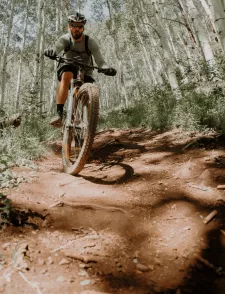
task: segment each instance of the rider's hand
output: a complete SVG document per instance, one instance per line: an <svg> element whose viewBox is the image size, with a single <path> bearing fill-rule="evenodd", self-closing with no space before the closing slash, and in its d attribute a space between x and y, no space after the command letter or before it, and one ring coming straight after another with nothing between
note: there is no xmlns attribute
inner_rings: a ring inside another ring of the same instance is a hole
<svg viewBox="0 0 225 294"><path fill-rule="evenodd" d="M51 49L48 49L44 50L44 55L48 57L53 60L55 60L57 55L55 51L56 50Z"/></svg>
<svg viewBox="0 0 225 294"><path fill-rule="evenodd" d="M104 73L106 75L111 76L115 76L117 72L114 68L108 68L104 69L99 69L98 72L100 73Z"/></svg>

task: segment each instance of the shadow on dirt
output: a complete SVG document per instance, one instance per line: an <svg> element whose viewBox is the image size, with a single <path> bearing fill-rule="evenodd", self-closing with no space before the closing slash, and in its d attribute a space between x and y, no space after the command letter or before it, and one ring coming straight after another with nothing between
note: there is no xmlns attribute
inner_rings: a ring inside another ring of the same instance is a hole
<svg viewBox="0 0 225 294"><path fill-rule="evenodd" d="M47 147L51 150L53 151L56 156L61 156L62 149L62 145L61 141L56 141L52 142L48 142Z"/></svg>
<svg viewBox="0 0 225 294"><path fill-rule="evenodd" d="M217 217L217 221L211 224L210 228L205 234L207 245L201 252L201 256L203 260L197 260L190 270L188 276L180 287L182 293L190 293L197 294L201 293L212 294L223 294L225 291L225 251L224 253L225 245L225 236L223 232L221 235L221 226L223 230L224 228L225 221L224 217L225 213L225 207L223 206L217 207L219 213Z"/></svg>
<svg viewBox="0 0 225 294"><path fill-rule="evenodd" d="M91 176L79 175L77 176L80 177L84 178L84 179L94 183L104 185L108 185L121 184L129 181L134 175L134 169L130 166L126 164L122 163L113 164L105 164L101 169L100 167L99 171L104 171L105 169L109 169L113 167L122 167L124 170L124 174L116 179L107 181L107 176L103 176L103 178L95 177Z"/></svg>

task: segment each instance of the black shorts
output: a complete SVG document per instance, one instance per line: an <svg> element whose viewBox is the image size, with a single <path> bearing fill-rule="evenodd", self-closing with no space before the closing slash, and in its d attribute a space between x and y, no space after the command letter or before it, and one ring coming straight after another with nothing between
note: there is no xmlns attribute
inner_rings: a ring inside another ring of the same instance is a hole
<svg viewBox="0 0 225 294"><path fill-rule="evenodd" d="M72 72L75 79L77 75L77 67L73 65L67 65L69 64L65 65L60 66L60 67L57 71L58 82L59 81L61 81L62 74L65 72ZM84 83L93 83L96 81L90 76L84 75Z"/></svg>

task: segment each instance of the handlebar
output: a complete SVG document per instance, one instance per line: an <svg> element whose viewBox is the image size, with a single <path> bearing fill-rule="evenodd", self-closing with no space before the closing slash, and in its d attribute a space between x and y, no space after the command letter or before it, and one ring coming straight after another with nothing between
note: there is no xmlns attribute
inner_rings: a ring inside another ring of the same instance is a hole
<svg viewBox="0 0 225 294"><path fill-rule="evenodd" d="M81 57L67 58L60 56L56 56L54 59L59 62L63 62L68 61L83 68L94 69L98 70L99 72L104 69L102 69L100 68L95 66L91 66L82 62L80 58Z"/></svg>

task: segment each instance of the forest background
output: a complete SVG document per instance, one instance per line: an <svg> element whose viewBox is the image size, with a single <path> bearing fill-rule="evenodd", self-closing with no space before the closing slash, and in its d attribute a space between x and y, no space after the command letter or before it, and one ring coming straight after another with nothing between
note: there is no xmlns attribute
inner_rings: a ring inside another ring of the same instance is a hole
<svg viewBox="0 0 225 294"><path fill-rule="evenodd" d="M18 112L22 114L22 124L17 128L5 128L1 130L0 145L0 187L8 186L13 177L9 167L14 165L33 164L30 160L40 157L45 151L45 143L60 136L60 132L49 127L49 119L55 112L55 96L57 84L56 71L56 63L42 56L44 49L52 48L57 38L67 32L67 16L77 10L88 15L88 20L85 32L96 40L108 65L117 68L118 74L114 77L107 77L96 73L95 78L101 92L99 128L126 128L140 126L161 131L168 129L177 128L194 131L214 131L225 133L225 111L224 89L225 67L224 57L225 51L225 0L94 0L54 0L1 0L0 7L0 103L1 121L14 113Z"/></svg>

